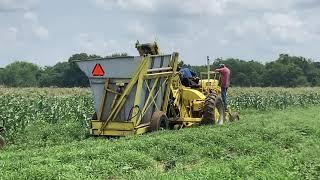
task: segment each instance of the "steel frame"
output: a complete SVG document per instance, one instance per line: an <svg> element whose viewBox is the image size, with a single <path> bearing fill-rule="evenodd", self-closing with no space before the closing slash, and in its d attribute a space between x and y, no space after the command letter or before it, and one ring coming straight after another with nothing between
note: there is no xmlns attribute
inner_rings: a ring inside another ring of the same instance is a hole
<svg viewBox="0 0 320 180"><path fill-rule="evenodd" d="M100 104L99 110L97 113L97 120L92 120L91 123L90 134L94 135L123 136L137 134L141 134L147 132L150 124L150 122L141 124L141 121L146 112L153 104L156 105L156 109L161 111L166 112L168 104L170 92L171 91L170 86L178 65L178 53L173 53L170 62L169 67L153 69L148 69L151 60L151 56L147 55L141 56L141 62L132 77L130 81L126 86L123 92L119 93L115 91L108 88L110 79L106 79L104 86L104 92L101 99ZM117 121L116 118L126 101L128 96L132 90L136 84L136 90L133 107L131 115L130 121ZM102 119L104 111L104 108L107 97L107 93L112 93L116 95L112 101L111 110L109 115L106 120ZM140 103L143 84L145 84L149 92L149 94L141 112L136 108ZM164 99L162 103L161 107L157 107L155 100L162 89L162 84L166 84L164 94ZM155 80L152 86L153 87L149 87L147 80L151 79ZM160 78L164 78L163 82L156 92L156 87L160 85L158 83ZM140 113L140 116L137 115Z"/></svg>

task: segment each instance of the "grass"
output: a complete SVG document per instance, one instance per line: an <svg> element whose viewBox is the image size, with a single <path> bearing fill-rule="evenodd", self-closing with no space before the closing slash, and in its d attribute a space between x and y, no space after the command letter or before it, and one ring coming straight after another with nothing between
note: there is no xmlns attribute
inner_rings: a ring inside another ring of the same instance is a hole
<svg viewBox="0 0 320 180"><path fill-rule="evenodd" d="M220 179L224 178L235 179L320 179L320 122L319 106L305 108L292 107L282 111L278 110L270 111L245 110L241 112L241 121L233 123L228 123L223 126L207 126L176 131L166 131L116 139L92 138L78 141L57 143L49 146L32 146L28 147L16 145L8 146L0 155L0 163L1 179ZM34 141L38 141L36 136Z"/></svg>

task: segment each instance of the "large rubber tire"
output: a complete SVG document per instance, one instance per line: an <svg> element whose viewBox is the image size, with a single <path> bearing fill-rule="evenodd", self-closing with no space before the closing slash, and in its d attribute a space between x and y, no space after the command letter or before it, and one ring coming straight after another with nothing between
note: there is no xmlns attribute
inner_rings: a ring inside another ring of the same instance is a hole
<svg viewBox="0 0 320 180"><path fill-rule="evenodd" d="M166 115L167 114L162 111L157 111L153 113L150 124L149 130L150 132L157 131L161 130L169 128L168 127L168 125L169 121Z"/></svg>
<svg viewBox="0 0 320 180"><path fill-rule="evenodd" d="M202 125L213 124L216 122L216 118L219 118L219 124L223 124L223 123L225 116L225 110L221 96L219 96L215 93L213 92L207 96L204 103L202 120L201 123ZM219 117L215 117L215 109L217 109L219 113Z"/></svg>
<svg viewBox="0 0 320 180"><path fill-rule="evenodd" d="M2 149L5 145L5 140L0 134L0 149Z"/></svg>
<svg viewBox="0 0 320 180"><path fill-rule="evenodd" d="M234 112L230 113L229 117L230 115L230 120L231 122L235 121L239 121L240 118L238 113L237 112Z"/></svg>

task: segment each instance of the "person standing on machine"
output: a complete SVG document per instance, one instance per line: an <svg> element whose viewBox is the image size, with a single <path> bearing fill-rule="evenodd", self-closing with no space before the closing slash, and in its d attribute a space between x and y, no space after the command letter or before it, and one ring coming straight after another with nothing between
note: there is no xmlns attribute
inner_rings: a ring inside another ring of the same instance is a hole
<svg viewBox="0 0 320 180"><path fill-rule="evenodd" d="M225 66L225 64L220 64L220 68L215 70L215 71L220 73L221 75L220 79L221 85L221 95L224 105L226 112L227 110L227 92L228 88L230 85L230 73L231 73L230 69Z"/></svg>

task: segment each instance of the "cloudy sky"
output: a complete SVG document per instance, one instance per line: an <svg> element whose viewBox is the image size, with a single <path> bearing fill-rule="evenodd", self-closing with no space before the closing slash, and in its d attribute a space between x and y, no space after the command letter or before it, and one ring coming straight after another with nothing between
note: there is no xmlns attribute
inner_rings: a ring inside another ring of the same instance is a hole
<svg viewBox="0 0 320 180"><path fill-rule="evenodd" d="M163 53L180 52L180 56L186 63L195 64L205 64L207 54L213 59L219 57L225 58L232 57L248 60L253 59L264 62L274 59L281 53L285 53L312 58L320 61L320 51L319 47L320 37L320 0L53 0L0 0L0 68L16 60L25 60L42 66L54 64L59 61L64 61L74 53L85 52L92 54L106 55L118 52L127 52L131 55L138 55L133 46L136 40L143 42L158 40Z"/></svg>

